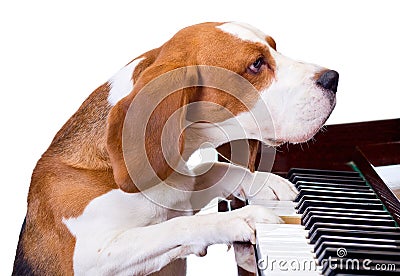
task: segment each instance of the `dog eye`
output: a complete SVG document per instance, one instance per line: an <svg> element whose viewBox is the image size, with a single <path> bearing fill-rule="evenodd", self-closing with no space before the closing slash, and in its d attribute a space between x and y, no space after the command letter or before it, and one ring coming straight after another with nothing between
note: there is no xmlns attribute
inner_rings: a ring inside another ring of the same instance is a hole
<svg viewBox="0 0 400 276"><path fill-rule="evenodd" d="M263 65L265 64L264 57L259 57L254 63L250 65L248 69L253 73L256 74L260 72Z"/></svg>

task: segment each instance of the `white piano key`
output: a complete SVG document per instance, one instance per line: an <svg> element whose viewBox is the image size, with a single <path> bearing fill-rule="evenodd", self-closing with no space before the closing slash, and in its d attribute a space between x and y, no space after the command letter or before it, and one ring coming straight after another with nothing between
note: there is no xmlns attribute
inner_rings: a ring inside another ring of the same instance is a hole
<svg viewBox="0 0 400 276"><path fill-rule="evenodd" d="M293 235L306 237L308 233L308 229L307 231L304 227L305 226L293 224L269 224L257 223L256 226L257 235L261 234L262 236L263 232L267 232L268 236L275 235L284 235L291 236Z"/></svg>
<svg viewBox="0 0 400 276"><path fill-rule="evenodd" d="M308 241L306 237L308 233L302 225L286 224L263 224L256 224L257 250L259 263L258 264L261 274L261 276L266 275L320 275L321 268L317 266L315 255L313 252L313 246Z"/></svg>
<svg viewBox="0 0 400 276"><path fill-rule="evenodd" d="M296 252L296 254L304 253L305 254L310 255L314 254L312 248L304 246L298 247L297 246L297 245L293 245L292 250L290 250L291 247L288 248L283 246L284 245L277 245L273 246L269 245L264 245L260 246L260 249L266 252L270 252L270 253L274 252L278 252L282 253L282 254L287 252L292 253Z"/></svg>
<svg viewBox="0 0 400 276"><path fill-rule="evenodd" d="M303 260L311 260L316 263L317 262L314 254L313 254L309 252L294 252L296 251L288 252L289 251L283 252L277 251L273 251L271 252L267 252L268 254L268 258L276 260L283 258L287 258L292 260L295 258L296 261Z"/></svg>
<svg viewBox="0 0 400 276"><path fill-rule="evenodd" d="M300 257L313 258L316 256L315 255L311 250L307 249L301 250L303 251L297 250L288 250L288 248L280 248L272 249L268 247L262 246L258 246L257 249L259 249L263 255L279 257L294 257L292 256Z"/></svg>
<svg viewBox="0 0 400 276"><path fill-rule="evenodd" d="M290 216L297 215L297 213L295 209L296 203L292 201L282 201L272 200L254 199L250 199L248 204L255 205L261 205L269 209L279 216Z"/></svg>
<svg viewBox="0 0 400 276"><path fill-rule="evenodd" d="M290 207L294 209L297 204L296 202L291 201L287 201L271 200L263 199L251 198L253 199L249 199L249 204L252 205L260 205L273 208L290 208Z"/></svg>
<svg viewBox="0 0 400 276"><path fill-rule="evenodd" d="M263 275L270 276L279 276L283 275L288 276L286 275L304 276L321 276L321 273L317 271L312 271L308 272L302 271L268 271L264 273L266 274L261 274L261 276L265 276Z"/></svg>
<svg viewBox="0 0 400 276"><path fill-rule="evenodd" d="M284 233L274 232L265 231L265 233L268 233L268 237L267 235L263 235L264 232L260 231L257 231L257 235L261 235L261 237L266 238L270 237L279 238L284 238L288 237L297 238L306 238L307 234L305 231L292 232L290 231Z"/></svg>
<svg viewBox="0 0 400 276"><path fill-rule="evenodd" d="M286 256L269 256L264 259L259 258L258 265L261 275L274 275L273 273L279 274L284 272L288 275L296 274L297 275L319 275L321 271L321 267L317 265L313 258L300 257Z"/></svg>

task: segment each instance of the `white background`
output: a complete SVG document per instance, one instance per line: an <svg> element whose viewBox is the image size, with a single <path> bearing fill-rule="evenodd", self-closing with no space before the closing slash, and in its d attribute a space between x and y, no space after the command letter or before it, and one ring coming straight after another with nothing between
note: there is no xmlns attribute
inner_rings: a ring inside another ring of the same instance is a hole
<svg viewBox="0 0 400 276"><path fill-rule="evenodd" d="M252 24L275 38L279 51L290 57L316 63L339 71L340 77L337 107L328 122L330 124L400 117L399 103L400 23L398 1L310 1L242 1L150 1L49 1L2 1L0 5L0 65L1 173L0 210L1 214L0 255L0 275L10 275L20 228L26 212L26 199L31 173L39 157L46 149L56 132L95 88L104 82L126 63L143 52L159 46L181 28L193 24L206 21L242 21Z"/></svg>

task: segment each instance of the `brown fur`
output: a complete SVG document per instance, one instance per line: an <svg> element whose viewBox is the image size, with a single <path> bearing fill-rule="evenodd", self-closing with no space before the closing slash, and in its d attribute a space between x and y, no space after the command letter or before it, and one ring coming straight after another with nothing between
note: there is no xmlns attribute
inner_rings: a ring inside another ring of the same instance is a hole
<svg viewBox="0 0 400 276"><path fill-rule="evenodd" d="M274 39L270 36L268 36L267 35L266 40L270 47L272 47L275 51L276 49L276 43Z"/></svg>

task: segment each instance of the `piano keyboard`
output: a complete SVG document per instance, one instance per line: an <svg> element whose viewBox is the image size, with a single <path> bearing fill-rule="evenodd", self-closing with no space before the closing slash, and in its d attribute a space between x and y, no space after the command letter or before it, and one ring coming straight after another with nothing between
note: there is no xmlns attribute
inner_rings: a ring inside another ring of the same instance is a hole
<svg viewBox="0 0 400 276"><path fill-rule="evenodd" d="M270 208L288 223L302 222L300 224L256 224L256 231L257 240L256 251L259 275L372 275L400 275L400 229L373 190L357 172L312 170L306 169L292 169L288 174L288 179L299 189L299 194L294 202L249 200L249 204L261 204Z"/></svg>

